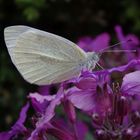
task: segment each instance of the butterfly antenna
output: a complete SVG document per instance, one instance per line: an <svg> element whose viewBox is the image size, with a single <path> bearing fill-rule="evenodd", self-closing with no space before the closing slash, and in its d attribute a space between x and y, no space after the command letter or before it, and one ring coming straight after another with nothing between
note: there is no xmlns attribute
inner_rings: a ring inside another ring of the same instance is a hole
<svg viewBox="0 0 140 140"><path fill-rule="evenodd" d="M122 41L110 46L108 46L108 48L101 49L98 54L99 54L100 57L103 53L108 52L131 52L132 53L137 51L135 50L108 50L111 48L115 47L115 46L124 44L128 42L133 41L129 39L130 40L124 41Z"/></svg>
<svg viewBox="0 0 140 140"><path fill-rule="evenodd" d="M129 52L134 53L138 51L135 50L106 50L108 51L104 51L103 53L108 52Z"/></svg>
<svg viewBox="0 0 140 140"><path fill-rule="evenodd" d="M110 46L108 46L108 48L101 49L100 52L104 52L104 51L114 47L120 45L127 43L133 40L128 40L126 41L122 41Z"/></svg>

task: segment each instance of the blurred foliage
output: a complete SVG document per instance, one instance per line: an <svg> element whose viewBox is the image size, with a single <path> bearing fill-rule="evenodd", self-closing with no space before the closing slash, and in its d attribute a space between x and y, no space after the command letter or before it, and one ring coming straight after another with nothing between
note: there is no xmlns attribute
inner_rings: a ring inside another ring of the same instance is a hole
<svg viewBox="0 0 140 140"><path fill-rule="evenodd" d="M38 19L40 16L40 11L44 9L46 6L45 0L33 0L35 1L31 0L15 0L15 2L18 8L22 10L22 12L23 10L22 15L25 19L26 20L30 22L30 21L32 22L36 20L38 20Z"/></svg>
<svg viewBox="0 0 140 140"><path fill-rule="evenodd" d="M127 0L126 2L125 0L123 4L125 8L126 9L124 14L126 14L123 16L126 16L126 19L133 23L134 26L131 28L135 31L133 32L139 32L140 28L140 11L139 10L140 2L136 1Z"/></svg>
<svg viewBox="0 0 140 140"><path fill-rule="evenodd" d="M7 26L20 24L27 25L31 26L57 34L65 37L75 42L77 41L79 37L87 35L95 36L103 32L108 32L112 35L114 35L114 26L117 24L121 24L126 34L127 33L134 33L139 36L140 34L140 12L139 8L140 2L139 0L117 0L109 0L106 2L102 0L10 0L8 1L4 0L0 0L0 34L1 38L0 67L0 119L0 130L8 129L18 116L19 111L22 105L26 102L28 93L37 90L36 86L31 85L24 81L12 63L6 49L4 41L3 33L3 29ZM87 138L90 139L90 136Z"/></svg>

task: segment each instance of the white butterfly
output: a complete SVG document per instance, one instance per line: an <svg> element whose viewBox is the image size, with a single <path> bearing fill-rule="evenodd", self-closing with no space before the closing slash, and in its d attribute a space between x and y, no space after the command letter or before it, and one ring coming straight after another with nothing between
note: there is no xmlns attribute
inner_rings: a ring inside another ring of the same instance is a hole
<svg viewBox="0 0 140 140"><path fill-rule="evenodd" d="M26 80L31 83L33 83L39 85L45 85L65 81L79 75L81 70L85 68L89 69L94 68L96 64L99 60L99 55L94 52L90 52L86 53L75 44L72 42L62 37L46 32L26 26L12 26L5 28L4 34L5 36L5 41L10 55L13 63L14 63L16 67L24 78Z"/></svg>

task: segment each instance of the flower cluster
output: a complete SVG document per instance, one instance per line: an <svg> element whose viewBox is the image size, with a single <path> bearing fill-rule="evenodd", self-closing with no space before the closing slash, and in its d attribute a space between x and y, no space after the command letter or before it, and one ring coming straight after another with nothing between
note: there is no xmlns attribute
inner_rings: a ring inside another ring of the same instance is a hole
<svg viewBox="0 0 140 140"><path fill-rule="evenodd" d="M50 89L53 85L40 88L38 92L29 94L28 99L30 102L30 107L34 108L35 113L30 119L31 123L31 127L29 128L24 125L27 116L27 112L29 108L29 102L22 108L18 121L13 126L10 131L0 133L0 139L6 140L15 139L21 138L29 140L74 140L140 140L140 101L139 103L140 96L140 71L139 48L138 50L139 41L137 37L133 35L123 36L122 30L120 26L116 26L115 29L119 41L124 41L130 39L133 41L129 44L128 43L120 45L124 49L137 49L137 54L129 54L125 53L125 58L120 58L123 63L129 61L127 64L109 69L90 72L88 71L82 71L80 76L70 80L62 83L58 86L58 90L56 94L50 94ZM94 39L87 37L83 38L79 40L78 45L86 51L98 51L109 46L110 37L108 33L104 33ZM106 63L106 66L111 66L115 63L115 55L113 55L114 60L110 60L109 62L107 58L104 59L104 63Z"/></svg>

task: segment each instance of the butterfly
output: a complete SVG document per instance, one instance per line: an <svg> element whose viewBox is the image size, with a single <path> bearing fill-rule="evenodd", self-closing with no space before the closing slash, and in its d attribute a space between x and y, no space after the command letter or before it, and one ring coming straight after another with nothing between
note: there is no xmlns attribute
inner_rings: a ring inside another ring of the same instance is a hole
<svg viewBox="0 0 140 140"><path fill-rule="evenodd" d="M33 28L27 26L17 25L18 26L14 26L6 27L4 31L4 35L7 48L12 61L25 80L31 83L39 85L44 85L53 84L65 81L70 79L80 74L81 70L86 69L93 69L99 60L99 56L97 53L93 52L86 52L74 43L60 36L50 33Z"/></svg>

